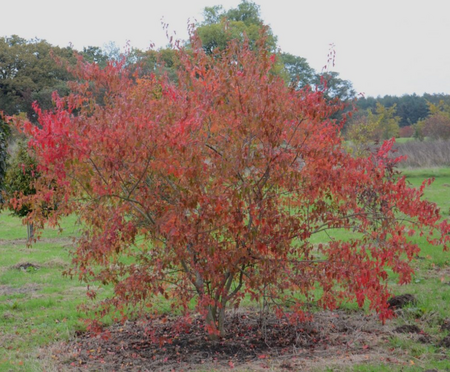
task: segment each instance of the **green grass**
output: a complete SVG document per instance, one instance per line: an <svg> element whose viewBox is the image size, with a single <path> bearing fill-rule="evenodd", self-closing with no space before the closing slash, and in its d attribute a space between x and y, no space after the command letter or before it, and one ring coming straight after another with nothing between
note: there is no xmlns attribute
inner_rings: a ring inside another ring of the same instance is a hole
<svg viewBox="0 0 450 372"><path fill-rule="evenodd" d="M7 211L3 211L0 215L0 240L7 240L26 239L27 235L27 229L26 225L22 224L20 218L14 216ZM65 218L61 223L62 233L57 229L46 229L43 231L42 238L66 238L76 236L79 229L79 227L76 222L76 216L74 215Z"/></svg>
<svg viewBox="0 0 450 372"><path fill-rule="evenodd" d="M26 226L23 226L20 219L4 211L0 216L0 236L2 241L0 247L0 371L42 371L38 358L38 349L52 343L69 339L76 331L84 328L83 318L86 316L77 311L77 306L85 300L86 285L62 276L62 271L70 265L69 249L72 243L71 237L77 232L74 216L62 221L66 230L61 234L56 230L45 230L41 241L28 248L24 241L26 237ZM26 263L34 265L24 269L18 267Z"/></svg>
<svg viewBox="0 0 450 372"><path fill-rule="evenodd" d="M424 237L417 236L412 238L421 248L420 259L413 263L416 272L410 284L401 286L391 283L395 294L411 293L418 299L417 305L406 308L403 312L395 321L396 325L409 324L416 324L433 338L434 342L430 344L423 344L414 340L408 335L399 334L391 338L390 347L398 351L402 351L410 355L415 363L408 366L394 367L390 365L367 365L355 366L354 371L421 371L425 369L450 370L450 353L447 349L437 346L439 341L448 334L439 329L445 319L450 319L450 254L437 247L431 246ZM424 179L435 178L434 182L425 189L424 196L427 200L434 202L440 207L443 218L448 218L450 206L450 168L432 168L430 169L408 169L403 171L412 186L419 187Z"/></svg>
<svg viewBox="0 0 450 372"><path fill-rule="evenodd" d="M396 143L400 144L410 142L414 142L419 141L419 140L413 137L397 137L399 138L395 138ZM430 137L426 137L422 140L425 141L433 141Z"/></svg>
<svg viewBox="0 0 450 372"><path fill-rule="evenodd" d="M431 187L426 187L424 195L426 199L435 203L441 208L442 215L446 218L449 216L450 204L450 168L431 168L427 169L418 169L420 170L406 169L403 172L413 187L419 187L424 179L434 179Z"/></svg>
<svg viewBox="0 0 450 372"><path fill-rule="evenodd" d="M54 343L72 338L77 330L84 329L83 320L86 316L77 311L77 306L86 300L84 284L63 276L62 271L70 266L71 237L78 234L76 218L71 216L63 221L64 232L60 235L57 230L45 230L41 240L31 247L25 246L26 228L19 219L4 212L0 214L0 371L22 371L27 372L43 370L43 361L39 359L40 349ZM421 344L407 335L398 334L391 337L385 346L399 353L408 353L416 364L397 367L384 363L355 365L347 370L358 371L421 371L425 369L450 370L450 352L436 345L447 333L441 331L440 327L444 319L450 319L450 254L428 244L424 238L414 237L422 250L420 257L414 264L416 272L411 283L405 286L396 286L393 275L390 280L395 294L410 293L418 297L418 304L408 308L395 320L395 324L417 324L437 342L429 344ZM435 177L435 181L425 192L425 197L441 206L443 217L448 217L450 206L450 167L418 170L405 170L404 172L412 186L419 186L425 178ZM36 268L18 269L19 264L32 263ZM345 238L346 232L339 231L335 233L335 238ZM350 310L358 310L353 302L343 306ZM319 242L327 241L326 235L314 238ZM111 292L107 289L102 292L103 297Z"/></svg>
<svg viewBox="0 0 450 372"><path fill-rule="evenodd" d="M412 137L400 137L395 139L396 143L400 143L398 144L409 142L417 140L416 139Z"/></svg>

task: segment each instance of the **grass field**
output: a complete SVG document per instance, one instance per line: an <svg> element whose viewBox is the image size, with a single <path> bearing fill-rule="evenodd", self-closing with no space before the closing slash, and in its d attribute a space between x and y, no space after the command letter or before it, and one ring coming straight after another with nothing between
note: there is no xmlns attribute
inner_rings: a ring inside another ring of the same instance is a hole
<svg viewBox="0 0 450 372"><path fill-rule="evenodd" d="M25 245L26 229L17 218L10 216L6 211L0 214L0 371L50 371L59 370L54 365L46 350L50 345L71 339L78 331L84 329L83 319L86 315L77 312L77 306L85 300L86 285L61 275L62 271L70 266L70 249L73 243L72 237L77 235L78 228L73 217L66 219L63 224L64 232L60 234L57 230L45 230L41 240L31 247ZM395 294L410 293L417 297L419 303L404 310L398 318L393 321L396 326L416 324L434 341L426 343L418 341L416 337L406 334L392 334L384 347L394 355L401 354L405 359L407 365L393 367L389 364L357 363L348 369L356 371L421 371L425 369L450 370L450 351L439 343L449 333L440 329L446 320L450 320L450 255L428 245L424 239L416 238L422 249L420 257L414 264L416 273L411 283L405 286L398 286L392 281ZM419 186L424 178L434 177L435 181L425 194L426 198L436 203L441 207L444 217L449 217L450 201L450 168L438 168L419 170L404 170L412 185ZM358 309L354 304L347 304L348 309ZM339 370L330 366L319 370ZM102 293L107 296L108 288Z"/></svg>
<svg viewBox="0 0 450 372"><path fill-rule="evenodd" d="M410 142L415 140L415 138L411 137L400 137L395 139L396 141L396 143L403 143Z"/></svg>
<svg viewBox="0 0 450 372"><path fill-rule="evenodd" d="M70 339L76 331L84 328L83 319L85 315L78 312L76 307L85 300L86 285L62 275L63 271L69 267L70 263L69 251L73 244L73 237L77 235L77 228L74 217L67 218L62 224L63 232L53 229L45 230L40 240L29 248L26 244L26 226L22 225L20 219L12 216L7 212L3 212L0 216L0 356L0 371L43 371L39 361L39 349L53 342Z"/></svg>

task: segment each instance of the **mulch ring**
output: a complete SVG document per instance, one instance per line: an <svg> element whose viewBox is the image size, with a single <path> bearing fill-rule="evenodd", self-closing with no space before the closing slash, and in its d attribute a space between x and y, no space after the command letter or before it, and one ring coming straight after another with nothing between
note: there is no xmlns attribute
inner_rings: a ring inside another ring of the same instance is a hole
<svg viewBox="0 0 450 372"><path fill-rule="evenodd" d="M395 296L391 298L387 301L391 308L398 309L402 308L408 305L413 305L417 304L417 300L413 295L409 294L402 294L404 295Z"/></svg>
<svg viewBox="0 0 450 372"><path fill-rule="evenodd" d="M154 322L153 327L158 337L172 339L172 342L152 343L146 331L147 324L140 322L128 322L111 326L105 334L93 336L89 334L82 334L74 341L56 346L51 351L52 360L56 359L63 370L76 371L151 371L228 370L232 368L251 370L263 370L269 368L282 371L293 370L307 370L312 366L317 369L321 361L326 361L326 366L331 363L348 366L356 362L375 361L398 362L391 356L385 355L381 345L388 339L389 327L383 326L375 316L367 316L361 313L347 313L343 311L323 312L315 315L313 321L304 324L292 325L271 315L267 318L262 328L259 312L248 310L228 313L227 329L228 336L218 341L210 341L202 328L203 321L198 317L182 332L173 331L176 319Z"/></svg>
<svg viewBox="0 0 450 372"><path fill-rule="evenodd" d="M23 263L19 263L13 266L14 269L25 271L34 271L40 268L40 266L39 265L28 262L21 262Z"/></svg>

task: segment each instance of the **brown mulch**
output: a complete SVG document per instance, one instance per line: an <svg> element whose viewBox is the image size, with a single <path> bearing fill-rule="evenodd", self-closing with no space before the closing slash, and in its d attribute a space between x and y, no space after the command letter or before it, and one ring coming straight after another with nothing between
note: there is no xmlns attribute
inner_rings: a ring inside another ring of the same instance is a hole
<svg viewBox="0 0 450 372"><path fill-rule="evenodd" d="M440 343L440 346L443 346L447 348L450 348L450 336L447 336L443 338Z"/></svg>
<svg viewBox="0 0 450 372"><path fill-rule="evenodd" d="M397 333L417 333L417 334L422 332L420 328L416 325L403 325L394 329L393 331Z"/></svg>
<svg viewBox="0 0 450 372"><path fill-rule="evenodd" d="M442 332L443 331L450 331L450 319L445 319L443 322L443 323L440 328Z"/></svg>
<svg viewBox="0 0 450 372"><path fill-rule="evenodd" d="M269 368L280 371L295 370L307 370L312 366L320 366L320 361L344 366L357 362L385 360L390 363L398 362L391 356L385 355L381 345L387 341L390 330L388 326L383 326L377 318L359 313L347 313L343 311L329 312L322 312L314 316L314 320L308 323L289 325L286 321L270 316L262 324L258 311L235 311L228 315L227 330L228 336L218 341L210 341L203 330L201 319L197 318L182 331L175 331L175 319L153 322L155 333L161 340L160 344L152 342L146 331L148 324L141 322L128 322L110 327L106 333L98 335L82 334L75 340L69 343L56 346L51 350L52 358L58 361L60 370L77 371L163 371L228 370L233 368L251 370L263 370Z"/></svg>
<svg viewBox="0 0 450 372"><path fill-rule="evenodd" d="M430 344L434 342L434 339L430 335L426 333L422 330L416 325L410 325L406 324L393 329L394 334L395 333L400 333L413 335L417 335L416 340L421 343L426 344Z"/></svg>
<svg viewBox="0 0 450 372"><path fill-rule="evenodd" d="M395 296L390 299L387 301L390 306L391 307L395 309L403 308L404 307L408 305L412 305L417 304L417 300L413 295L409 294L402 294L404 295Z"/></svg>

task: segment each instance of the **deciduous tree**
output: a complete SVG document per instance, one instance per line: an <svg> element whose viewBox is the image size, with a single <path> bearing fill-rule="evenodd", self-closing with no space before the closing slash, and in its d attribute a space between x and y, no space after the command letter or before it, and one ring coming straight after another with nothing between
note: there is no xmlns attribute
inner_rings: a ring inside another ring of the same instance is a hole
<svg viewBox="0 0 450 372"><path fill-rule="evenodd" d="M318 88L326 93L327 98L332 99L338 98L342 101L349 101L353 100L356 96L356 92L354 90L350 81L341 79L338 72L333 71L326 71L316 75L314 79L314 83Z"/></svg>
<svg viewBox="0 0 450 372"><path fill-rule="evenodd" d="M6 123L1 112L0 113L0 208L3 203L3 197L1 192L4 188L4 179L6 174L8 153L7 151L8 143L8 139L10 135L10 131L9 127Z"/></svg>
<svg viewBox="0 0 450 372"><path fill-rule="evenodd" d="M405 126L399 128L399 137L404 138L409 138L413 137L415 130L413 126Z"/></svg>
<svg viewBox="0 0 450 372"><path fill-rule="evenodd" d="M422 131L424 136L429 137L433 139L441 139L446 140L450 139L450 104L445 103L444 101L441 101L437 104L429 103L430 116L425 119L422 124L423 128Z"/></svg>
<svg viewBox="0 0 450 372"><path fill-rule="evenodd" d="M399 122L400 118L396 114L396 104L388 108L380 104L376 104L376 108L373 113L370 109L368 115L368 120L376 124L375 139L379 141L386 140L395 137L399 136Z"/></svg>
<svg viewBox="0 0 450 372"><path fill-rule="evenodd" d="M446 115L441 112L437 113L431 115L423 121L423 132L422 130L423 135L430 138L435 140L438 139L446 140L450 139L450 115Z"/></svg>
<svg viewBox="0 0 450 372"><path fill-rule="evenodd" d="M33 101L38 101L41 107L47 109L52 107L51 94L57 89L61 95L68 94L66 83L70 77L67 70L55 62L54 57L66 60L71 60L73 53L72 49L55 47L43 40L26 40L16 35L9 37L0 37L0 110L7 115L14 115L26 112L30 120L35 121L36 117L32 105Z"/></svg>
<svg viewBox="0 0 450 372"><path fill-rule="evenodd" d="M260 16L260 7L252 1L243 0L237 7L225 11L222 6L205 7L204 12L204 21L198 26L197 31L199 36L202 41L202 46L207 53L212 53L216 48L220 49L224 49L231 40L237 39L243 41L246 36L253 48L259 37L261 29L265 27L268 35L266 39L267 46L275 51L276 45L276 38L269 27L265 26Z"/></svg>
<svg viewBox="0 0 450 372"><path fill-rule="evenodd" d="M316 75L315 71L310 67L305 58L300 57L293 55L289 53L281 53L279 57L283 66L284 66L284 70L287 76L288 83L298 89L313 85Z"/></svg>
<svg viewBox="0 0 450 372"><path fill-rule="evenodd" d="M36 195L14 201L19 203L58 203L58 209L45 213L36 208L28 218L40 227L46 221L54 224L64 214L77 213L84 229L74 253L72 273L87 282L97 281L114 286L114 295L100 304L100 316L110 308L125 314L131 309L152 314L157 313L156 298L165 298L188 315L190 302L204 318L211 337L226 334L225 309L237 305L246 296L255 301L266 300L278 314L286 314L291 321L304 318L304 304L314 302L321 307L334 309L344 300L355 299L361 307L365 302L384 319L392 315L386 301L390 295L387 269L397 273L400 284L410 281L413 270L409 262L419 253L419 246L408 238L415 233L437 232L433 237L426 235L432 244L447 246L449 238L447 222L441 222L437 205L422 200L424 184L419 190L409 187L405 179L395 171L396 160L389 156L392 141L385 142L376 153L364 158L353 158L344 150L339 132L342 124L328 118L340 107L331 106L321 91L291 89L272 71L276 60L263 37L252 50L248 42L231 41L222 51L206 54L198 37L192 36L191 51L177 50L179 63L177 83L161 74L135 80L124 66L108 64L105 68L81 63L76 71L81 81L76 93L66 98L55 96L55 110L45 112L36 107L40 125L21 124L32 137L30 145L35 149L42 175L38 181ZM319 232L349 231L349 240L332 239L328 244L313 244L311 237ZM96 89L106 92L102 104L95 103Z"/></svg>
<svg viewBox="0 0 450 372"><path fill-rule="evenodd" d="M34 195L36 191L34 184L39 175L36 160L32 152L32 150L28 149L27 142L19 141L17 145L17 150L12 159L7 169L4 187L5 191L4 195L7 202L7 206L16 215L20 217L25 217L29 215L33 209L33 206L31 202L25 203L15 203L18 198ZM27 240L30 242L34 237L34 230L32 221L27 221Z"/></svg>
<svg viewBox="0 0 450 372"><path fill-rule="evenodd" d="M371 144L395 137L399 136L399 117L395 115L396 106L395 105L389 108L387 108L376 102L376 108L373 112L370 108L365 114L356 116L347 127L346 136L356 147L356 153L360 155L366 153Z"/></svg>

